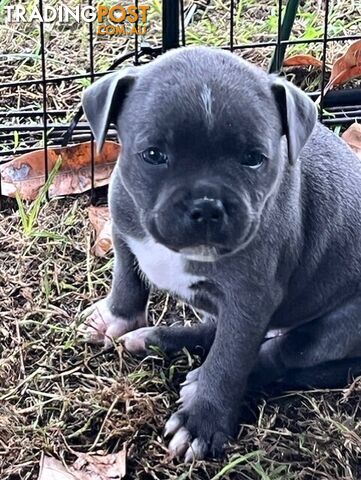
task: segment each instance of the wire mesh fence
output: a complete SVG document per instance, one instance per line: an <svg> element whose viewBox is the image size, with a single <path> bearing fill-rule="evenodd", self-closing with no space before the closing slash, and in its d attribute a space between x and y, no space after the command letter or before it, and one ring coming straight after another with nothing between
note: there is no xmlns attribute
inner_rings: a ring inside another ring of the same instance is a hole
<svg viewBox="0 0 361 480"><path fill-rule="evenodd" d="M336 46L341 46L350 41L361 39L360 22L361 7L351 1L350 23L340 26L334 11L338 5L349 2L326 0L313 2L306 13L311 14L314 7L316 14L312 32L302 31L302 5L299 0L270 0L265 8L253 1L229 0L222 2L206 0L165 0L161 2L154 0L150 21L157 27L151 37L113 38L105 67L102 63L104 47L106 40L95 33L96 21L82 26L82 36L76 39L70 54L83 65L82 71L75 73L53 67L57 63L56 52L62 33L52 31L46 23L39 21L30 32L15 32L16 42L21 52L28 49L32 34L39 48L36 54L37 76L28 67L29 58L9 51L7 44L13 45L14 37L13 27L9 26L1 41L6 51L0 64L3 72L0 77L0 163L9 161L15 156L43 149L44 153L44 174L47 181L49 173L48 148L68 145L91 140L92 136L88 125L82 116L79 100L82 89L103 75L129 63L136 65L149 61L169 49L192 44L209 44L232 51L261 64L271 72L281 72L286 50L312 49L318 53L323 65L306 87L310 96L319 102L320 119L327 125L346 125L361 119L361 89L359 84L352 84L350 88L333 90L323 94L328 75L326 67L330 52L334 55L338 53ZM92 148L91 169L91 187L94 194L94 152ZM242 25L247 24L246 29L253 30L252 21L244 22L243 18L254 16L254 32L245 31ZM43 0L38 0L38 10L42 15L45 6ZM115 130L110 130L108 138L115 139ZM137 9L142 2L134 0L133 4ZM95 0L88 0L89 7L95 5ZM14 56L16 61L9 68L9 62ZM222 14L217 16L217 8L222 8ZM268 31L262 25L268 25Z"/></svg>

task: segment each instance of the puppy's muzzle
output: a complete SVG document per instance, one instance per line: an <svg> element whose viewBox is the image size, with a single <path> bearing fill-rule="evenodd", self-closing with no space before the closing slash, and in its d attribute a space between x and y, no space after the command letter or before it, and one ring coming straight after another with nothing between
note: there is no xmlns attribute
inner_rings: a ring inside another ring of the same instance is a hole
<svg viewBox="0 0 361 480"><path fill-rule="evenodd" d="M168 190L166 194L161 195L156 209L151 212L147 219L147 229L157 241L174 250L181 250L199 247L210 247L220 254L232 251L237 248L249 231L251 222L247 206L236 192L224 187L218 187L214 184L206 184L202 183L191 186L184 185L180 188Z"/></svg>

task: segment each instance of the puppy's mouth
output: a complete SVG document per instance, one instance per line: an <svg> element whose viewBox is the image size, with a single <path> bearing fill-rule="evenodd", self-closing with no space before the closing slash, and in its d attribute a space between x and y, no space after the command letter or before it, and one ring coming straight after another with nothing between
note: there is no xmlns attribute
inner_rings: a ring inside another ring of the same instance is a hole
<svg viewBox="0 0 361 480"><path fill-rule="evenodd" d="M180 253L186 258L190 260L201 262L213 262L223 257L232 255L245 248L252 241L256 234L259 226L259 221L250 222L249 228L239 243L233 248L221 246L216 246L202 245L189 247L178 249L171 249Z"/></svg>
<svg viewBox="0 0 361 480"><path fill-rule="evenodd" d="M203 245L199 245L201 246L183 248L178 250L179 253L183 255L186 259L194 261L203 262L213 262L225 255L233 253L230 248L222 248L211 246Z"/></svg>
<svg viewBox="0 0 361 480"><path fill-rule="evenodd" d="M161 232L157 225L153 216L148 218L147 221L143 218L143 226L153 238L156 242L161 244L172 251L180 254L189 261L206 262L214 262L224 257L230 256L245 248L252 241L256 234L259 226L258 216L254 216L248 224L248 228L244 231L242 236L237 239L223 243L196 243L187 245L187 241L183 242L179 240L185 236L183 234L176 238L169 238Z"/></svg>

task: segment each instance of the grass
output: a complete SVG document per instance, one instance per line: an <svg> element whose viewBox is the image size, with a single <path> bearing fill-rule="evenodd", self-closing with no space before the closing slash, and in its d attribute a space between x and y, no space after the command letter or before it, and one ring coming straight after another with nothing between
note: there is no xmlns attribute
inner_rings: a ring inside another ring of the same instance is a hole
<svg viewBox="0 0 361 480"><path fill-rule="evenodd" d="M188 371L198 365L198 359L183 353L171 361L155 350L149 358L141 362L123 352L119 345L110 351L80 343L75 335L74 324L81 311L91 303L104 296L109 289L113 260L111 255L99 260L91 252L93 237L86 210L91 201L87 195L43 202L48 183L37 201L28 207L20 200L3 202L0 218L0 480L35 480L42 451L70 463L75 460L75 452L99 451L115 452L127 445L128 479L183 480L359 480L361 476L361 456L360 379L344 390L322 390L306 392L269 392L264 397L247 399L238 440L227 447L225 459L220 462L209 461L187 466L169 460L161 430L171 411L175 411L179 385ZM0 43L6 47L0 57L0 82L41 78L39 31L37 23L21 28L0 24ZM46 27L47 53L47 73L51 76L87 73L89 66L86 26L59 25ZM270 0L260 3L255 0L235 1L235 43L275 40L277 31L277 1ZM228 42L229 0L198 0L196 13L187 31L187 43L220 45ZM49 122L69 121L79 102L82 89L88 85L87 78L71 82L65 81L47 87L48 109L65 110L66 115L50 114ZM149 310L150 324L190 323L196 320L192 311L171 297L154 293ZM330 31L332 35L357 33L360 8L356 2L332 1L330 12ZM42 91L40 87L4 88L0 96L0 112L22 108L28 110L41 108ZM323 13L320 2L310 0L302 5L293 33L293 38L311 38L319 36L322 29ZM96 70L103 70L120 54L132 48L131 40L123 38L105 39L97 38L95 46ZM287 74L305 89L314 90L319 87L319 72L306 69L290 69ZM0 142L0 147L12 154L14 147L42 144L42 136L24 134L16 131L11 138ZM149 42L160 42L161 1L151 0ZM273 48L241 50L242 56L267 68L273 52ZM287 53L310 53L320 58L322 46L313 43L310 47L294 46ZM339 55L345 45L331 43L327 63ZM5 120L25 124L33 121L26 117ZM0 0L0 21L3 8L16 0ZM67 5L74 5L80 0L68 0ZM193 6L196 2L190 0L184 3ZM37 2L27 2L28 9Z"/></svg>
<svg viewBox="0 0 361 480"><path fill-rule="evenodd" d="M75 198L55 199L43 204L37 217L37 230L53 233L55 237L28 237L24 235L19 212L14 202L8 202L0 217L0 234L3 242L0 257L0 337L0 479L37 479L38 464L42 451L71 463L75 458L74 452L104 450L112 453L127 445L129 478L210 480L215 479L265 480L294 479L358 479L360 474L358 458L361 452L360 381L345 390L278 393L246 401L239 439L228 447L225 459L221 462L209 461L187 466L168 459L161 430L171 411L175 410L178 389L187 372L199 364L197 359L183 353L173 360L165 358L155 352L143 362L124 354L120 346L108 351L79 342L74 333L74 321L87 305L105 295L110 282L112 257L97 259L91 253L92 235L86 211L90 199L85 195ZM155 293L151 300L149 314L151 325L162 317L162 324L194 321L193 312L173 299ZM69 238L71 242L60 241L56 236Z"/></svg>

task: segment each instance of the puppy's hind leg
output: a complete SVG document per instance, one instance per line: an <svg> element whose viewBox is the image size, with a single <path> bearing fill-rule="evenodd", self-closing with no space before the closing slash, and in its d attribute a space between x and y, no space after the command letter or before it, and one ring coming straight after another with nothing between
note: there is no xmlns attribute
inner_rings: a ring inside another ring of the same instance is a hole
<svg viewBox="0 0 361 480"><path fill-rule="evenodd" d="M198 324L191 327L146 327L135 330L126 334L121 337L123 344L127 350L134 354L141 355L145 355L151 352L151 347L155 346L168 355L172 355L180 351L185 347L191 354L197 354L201 356L206 356L213 342L216 330L216 325L214 321L210 319L206 323Z"/></svg>
<svg viewBox="0 0 361 480"><path fill-rule="evenodd" d="M261 347L257 363L249 379L249 386L263 386L272 382L276 381L290 388L307 387L327 387L331 388L346 385L350 377L361 374L361 299L357 299L346 304L325 316L298 327L284 334L264 341Z"/></svg>
<svg viewBox="0 0 361 480"><path fill-rule="evenodd" d="M340 388L344 387L351 382L353 378L361 375L361 357L356 358L349 358L342 360L327 362L313 367L291 370L284 378L280 379L279 383L286 388L307 388L311 387L318 388Z"/></svg>

